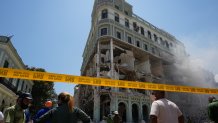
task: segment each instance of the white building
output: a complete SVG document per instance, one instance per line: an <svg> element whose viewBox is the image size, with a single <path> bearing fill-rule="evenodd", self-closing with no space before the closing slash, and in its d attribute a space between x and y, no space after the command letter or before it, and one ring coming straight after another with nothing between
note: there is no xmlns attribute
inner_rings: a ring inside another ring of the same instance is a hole
<svg viewBox="0 0 218 123"><path fill-rule="evenodd" d="M27 92L31 93L33 82L29 80L16 79L10 78L2 78L1 76L0 81L0 110L2 111L6 108L16 103L17 96L16 94L18 91ZM7 68L22 69L26 69L26 68L23 62L13 45L9 37L4 36L0 36L0 67L3 68Z"/></svg>
<svg viewBox="0 0 218 123"><path fill-rule="evenodd" d="M179 41L173 36L164 30L160 29L133 13L132 6L123 0L95 0L95 1L92 13L92 24L88 39L83 54L83 63L81 69L81 75L86 76L116 79L123 80L169 84L186 85L186 81L191 79L192 76L188 76L182 73L175 73L180 70L177 66L181 66L185 62L189 62L185 49L184 44ZM115 88L109 87L97 87L82 85L78 85L75 93L79 101L78 105L81 108L93 118L94 122L98 123L103 117L108 115L113 111L117 110L122 118L122 121L128 123L137 123L143 120L147 122L148 120L151 102L149 98L149 91L136 89ZM189 103L185 103L187 97L189 101L193 95L189 96L186 94L180 94L183 99L179 97L177 92L173 94L167 94L173 101L178 102L184 112L191 114L190 109L189 111L190 106L194 106L198 109L198 103L190 100ZM189 71L188 64L185 64L186 71ZM199 100L198 95L195 99ZM208 75L211 78L212 74ZM182 78L186 77L186 80Z"/></svg>

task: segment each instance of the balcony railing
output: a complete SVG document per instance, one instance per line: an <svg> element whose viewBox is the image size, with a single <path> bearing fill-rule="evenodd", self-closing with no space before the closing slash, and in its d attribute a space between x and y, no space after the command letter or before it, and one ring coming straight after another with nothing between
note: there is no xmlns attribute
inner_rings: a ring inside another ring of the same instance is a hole
<svg viewBox="0 0 218 123"><path fill-rule="evenodd" d="M0 83L7 87L7 88L11 90L15 93L17 93L17 89L16 86L14 86L11 82L6 79L2 77L0 77Z"/></svg>

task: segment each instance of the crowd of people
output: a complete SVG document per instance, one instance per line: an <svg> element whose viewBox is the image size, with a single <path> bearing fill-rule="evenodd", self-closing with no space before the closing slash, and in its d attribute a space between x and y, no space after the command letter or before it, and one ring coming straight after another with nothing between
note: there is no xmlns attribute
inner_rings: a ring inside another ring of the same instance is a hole
<svg viewBox="0 0 218 123"><path fill-rule="evenodd" d="M52 101L48 100L44 103L44 107L38 111L34 117L30 117L30 114L28 109L33 100L31 94L29 93L21 93L18 98L16 104L6 109L5 113L0 112L0 123L77 123L78 121L82 121L82 123L89 123L91 122L91 118L84 112L80 109L74 106L74 100L73 96L66 92L63 92L58 95L58 107L53 107ZM165 98L165 92L163 91L152 91L153 99L154 99L151 106L150 115L150 123L184 123L184 117L178 106L173 102ZM218 123L218 100L214 97L212 96L208 98L209 103L208 106L208 116L212 123ZM108 115L107 117L103 116L101 123L122 123L122 120L120 116L118 111L114 111L113 113ZM187 122L191 123L191 120L190 122L189 118Z"/></svg>
<svg viewBox="0 0 218 123"><path fill-rule="evenodd" d="M121 123L122 121L121 117L119 115L118 111L114 111L112 114L108 114L108 117L104 116L103 117L102 121L99 123Z"/></svg>

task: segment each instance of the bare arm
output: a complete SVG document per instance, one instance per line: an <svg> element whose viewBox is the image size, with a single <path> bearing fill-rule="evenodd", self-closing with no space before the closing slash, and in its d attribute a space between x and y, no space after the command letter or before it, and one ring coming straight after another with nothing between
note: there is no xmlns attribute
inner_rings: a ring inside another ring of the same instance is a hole
<svg viewBox="0 0 218 123"><path fill-rule="evenodd" d="M178 119L179 123L184 123L184 119L183 115L179 116Z"/></svg>
<svg viewBox="0 0 218 123"><path fill-rule="evenodd" d="M150 123L157 123L157 116L153 115L150 115Z"/></svg>
<svg viewBox="0 0 218 123"><path fill-rule="evenodd" d="M77 108L77 112L80 119L83 123L90 123L90 119L91 120L89 116L84 112L80 109Z"/></svg>

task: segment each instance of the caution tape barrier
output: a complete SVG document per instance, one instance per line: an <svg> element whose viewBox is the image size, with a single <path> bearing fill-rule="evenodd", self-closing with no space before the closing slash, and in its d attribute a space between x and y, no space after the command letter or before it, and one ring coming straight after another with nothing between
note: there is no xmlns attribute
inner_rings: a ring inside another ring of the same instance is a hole
<svg viewBox="0 0 218 123"><path fill-rule="evenodd" d="M51 73L45 72L41 72L25 70L16 69L4 68L0 68L0 77L23 79L32 80L38 80L56 82L64 82L76 84L82 84L96 86L108 86L112 87L129 88L139 89L152 90L162 90L174 92L185 92L189 93L208 94L218 94L218 89L204 88L195 87L187 86L168 85L164 84L157 84L146 82L125 81L121 80L116 80L101 78L87 77L81 76L77 76L61 74Z"/></svg>

